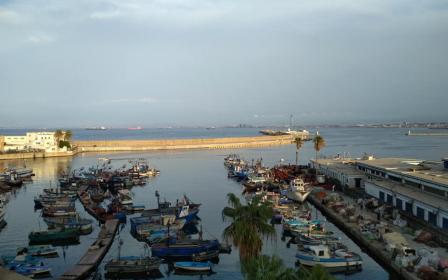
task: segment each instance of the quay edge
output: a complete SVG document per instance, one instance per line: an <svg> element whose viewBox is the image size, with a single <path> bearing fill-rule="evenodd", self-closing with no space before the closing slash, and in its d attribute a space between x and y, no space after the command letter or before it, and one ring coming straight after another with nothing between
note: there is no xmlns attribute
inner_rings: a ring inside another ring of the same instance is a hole
<svg viewBox="0 0 448 280"><path fill-rule="evenodd" d="M419 278L414 274L409 272L405 269L399 267L393 263L391 261L382 251L381 249L375 246L361 235L359 231L347 225L345 221L330 209L327 208L312 195L308 196L308 201L313 205L319 210L334 224L341 230L346 234L366 252L370 256L377 261L384 267L402 279L411 280L418 280Z"/></svg>

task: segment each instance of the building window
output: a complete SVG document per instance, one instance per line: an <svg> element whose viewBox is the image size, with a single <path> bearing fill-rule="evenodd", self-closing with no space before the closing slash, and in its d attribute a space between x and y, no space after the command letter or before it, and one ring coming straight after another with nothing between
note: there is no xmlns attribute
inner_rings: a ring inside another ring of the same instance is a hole
<svg viewBox="0 0 448 280"><path fill-rule="evenodd" d="M417 214L416 212L417 215L416 216L421 219L424 220L425 216L425 210L422 208L417 206L416 208L417 212L416 210Z"/></svg>
<svg viewBox="0 0 448 280"><path fill-rule="evenodd" d="M408 202L406 202L405 205L405 211L411 214L412 214L413 210L412 212L412 204Z"/></svg>
<svg viewBox="0 0 448 280"><path fill-rule="evenodd" d="M436 226L437 226L437 218L436 214L431 211L428 211L428 222L433 225Z"/></svg>
<svg viewBox="0 0 448 280"><path fill-rule="evenodd" d="M385 193L381 191L379 193L379 200L382 202L386 201L385 200Z"/></svg>
<svg viewBox="0 0 448 280"><path fill-rule="evenodd" d="M442 228L444 229L448 229L448 219L447 218L443 218L442 221Z"/></svg>
<svg viewBox="0 0 448 280"><path fill-rule="evenodd" d="M403 201L401 199L397 198L396 199L396 208L400 210L403 210Z"/></svg>
<svg viewBox="0 0 448 280"><path fill-rule="evenodd" d="M393 199L392 195L387 194L387 203L392 205L393 203Z"/></svg>

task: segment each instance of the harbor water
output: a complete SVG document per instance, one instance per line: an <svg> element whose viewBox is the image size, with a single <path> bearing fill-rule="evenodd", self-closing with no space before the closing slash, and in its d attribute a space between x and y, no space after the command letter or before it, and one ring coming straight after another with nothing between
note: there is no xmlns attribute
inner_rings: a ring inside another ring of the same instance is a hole
<svg viewBox="0 0 448 280"><path fill-rule="evenodd" d="M280 163L293 163L295 159L295 147L291 145L256 149L149 152L145 153L81 154L73 158L66 157L45 159L1 161L0 167L31 167L36 175L31 182L26 184L12 193L6 208L6 220L8 224L0 233L0 254L7 255L15 254L17 248L28 244L28 233L33 230L45 230L46 226L39 211L35 211L33 199L46 188L56 186L58 174L82 167L96 166L99 162L97 158L108 158L115 167L120 167L131 159L144 158L154 167L162 171L160 176L150 179L146 185L133 188L134 204L141 204L148 208L157 208L155 190L159 191L162 200L174 202L184 194L197 203L202 203L199 214L203 226L204 238L216 238L221 239L226 223L222 221L221 211L227 204L226 194L231 192L241 195L242 187L239 183L227 178L227 172L223 164L224 157L231 153L237 153L247 160L262 158L265 165L270 166ZM448 155L448 138L438 137L429 137L415 138L406 136L406 129L327 128L319 131L328 144L321 153L331 155L360 156L364 153L371 153L378 157L401 157L437 160ZM114 130L100 131L80 131L81 136L74 132L75 138L81 140L103 139L90 134L110 133L106 139L130 139L137 133L143 133L136 139L159 138L185 138L208 137L246 136L257 135L257 129L236 129L207 130L189 129L159 131L156 137L147 130L128 132L120 129L114 136ZM100 227L96 224L92 233L81 237L79 245L58 247L59 257L45 260L51 267L53 277L57 277L77 262L96 238ZM364 262L362 271L351 275L337 275L337 279L388 279L393 277L365 253L344 234L328 221L326 227L333 231L354 251L361 254ZM233 248L231 255L220 255L220 262L212 267L215 273L205 278L216 279L242 279L237 248ZM281 225L277 229L277 238L273 240L266 240L262 253L279 255L287 266L294 267L296 249L294 245L287 249L286 242L281 240ZM129 215L127 223L121 226L118 236L123 242L121 255L143 255L144 246L130 235ZM316 156L311 143L307 142L300 151L300 164L307 164L310 158ZM174 275L165 264L161 268L162 277L172 279L199 279L200 276ZM115 241L102 263L118 255L118 242ZM91 218L78 201L76 207L82 217ZM313 209L313 215L323 216Z"/></svg>

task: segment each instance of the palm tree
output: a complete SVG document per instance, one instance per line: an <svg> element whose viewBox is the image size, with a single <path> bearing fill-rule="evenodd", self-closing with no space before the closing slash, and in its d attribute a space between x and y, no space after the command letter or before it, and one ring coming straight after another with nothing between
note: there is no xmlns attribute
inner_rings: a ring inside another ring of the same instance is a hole
<svg viewBox="0 0 448 280"><path fill-rule="evenodd" d="M317 134L313 140L314 146L314 148L316 152L316 163L317 165L318 152L326 146L326 144L325 140L322 136L318 135Z"/></svg>
<svg viewBox="0 0 448 280"><path fill-rule="evenodd" d="M299 151L303 145L304 143L304 142L301 137L297 136L294 140L294 142L296 146L296 165L298 165L298 159Z"/></svg>
<svg viewBox="0 0 448 280"><path fill-rule="evenodd" d="M246 280L317 280L336 280L324 267L317 265L309 269L302 267L298 269L289 268L285 267L282 260L275 255L270 257L265 255L251 258L244 262L243 263L243 273Z"/></svg>
<svg viewBox="0 0 448 280"><path fill-rule="evenodd" d="M247 205L243 205L238 197L232 193L227 194L229 206L231 207L225 207L222 212L223 221L230 220L231 224L224 229L223 236L224 240L228 241L231 240L234 246L239 248L239 252L241 260L246 260L252 257L258 256L261 251L263 243L262 238L273 238L275 235L275 230L273 226L266 221L272 218L273 213L272 208L262 203L259 196L254 198Z"/></svg>
<svg viewBox="0 0 448 280"><path fill-rule="evenodd" d="M309 269L308 269L301 267L297 271L296 278L302 280L336 280L325 268L320 265L316 265Z"/></svg>
<svg viewBox="0 0 448 280"><path fill-rule="evenodd" d="M285 267L282 260L277 256L274 255L270 257L270 256L263 255L257 257L249 258L247 261L243 262L242 268L244 276L246 280L269 280L273 279L278 280L296 280L298 275L294 269Z"/></svg>
<svg viewBox="0 0 448 280"><path fill-rule="evenodd" d="M66 130L64 133L64 141L70 141L73 135L71 130Z"/></svg>
<svg viewBox="0 0 448 280"><path fill-rule="evenodd" d="M60 141L64 134L62 131L62 130L59 129L55 131L54 136L55 139L58 147L59 147Z"/></svg>

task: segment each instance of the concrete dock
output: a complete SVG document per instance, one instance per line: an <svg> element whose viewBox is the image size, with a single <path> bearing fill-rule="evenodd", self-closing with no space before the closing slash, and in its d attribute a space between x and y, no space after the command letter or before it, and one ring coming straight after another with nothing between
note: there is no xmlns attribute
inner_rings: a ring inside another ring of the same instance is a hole
<svg viewBox="0 0 448 280"><path fill-rule="evenodd" d="M119 221L115 219L113 220L107 220L100 230L97 240L90 246L88 250L75 266L66 271L59 279L62 280L77 280L84 279L90 275L100 263L106 254L112 244L119 225Z"/></svg>
<svg viewBox="0 0 448 280"><path fill-rule="evenodd" d="M13 271L0 267L0 280L29 280L30 278L23 276Z"/></svg>
<svg viewBox="0 0 448 280"><path fill-rule="evenodd" d="M391 256L384 250L384 246L381 242L374 240L370 240L364 237L354 223L350 223L331 209L322 204L319 200L312 195L308 196L308 201L318 209L334 224L352 239L356 243L369 255L390 271L403 279L415 280L419 279L416 274L408 271L404 268L398 266L391 260Z"/></svg>

